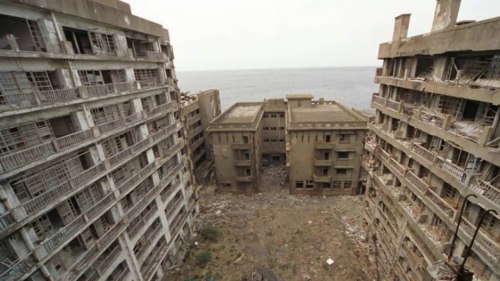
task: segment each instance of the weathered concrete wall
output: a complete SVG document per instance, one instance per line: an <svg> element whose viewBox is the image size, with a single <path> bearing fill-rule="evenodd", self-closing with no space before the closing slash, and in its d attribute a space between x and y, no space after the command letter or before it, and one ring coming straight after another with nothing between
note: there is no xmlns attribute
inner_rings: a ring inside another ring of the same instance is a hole
<svg viewBox="0 0 500 281"><path fill-rule="evenodd" d="M55 11L61 13L82 18L88 20L98 21L125 29L132 30L152 35L159 37L163 37L164 33L161 25L152 22L136 16L132 15L128 12L124 12L125 8L120 5L120 10L105 4L95 2L90 0L73 1L59 0L12 0L12 2L41 8Z"/></svg>
<svg viewBox="0 0 500 281"><path fill-rule="evenodd" d="M378 57L380 59L405 56L422 55L432 55L443 54L448 52L469 51L482 51L497 50L500 48L498 44L498 30L500 30L500 17L494 18L449 29L412 37L398 42L380 43Z"/></svg>

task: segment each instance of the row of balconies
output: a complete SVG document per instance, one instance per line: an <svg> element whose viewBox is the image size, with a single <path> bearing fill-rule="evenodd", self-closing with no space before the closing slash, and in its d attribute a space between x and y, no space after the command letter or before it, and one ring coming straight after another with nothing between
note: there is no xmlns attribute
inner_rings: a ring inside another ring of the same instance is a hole
<svg viewBox="0 0 500 281"><path fill-rule="evenodd" d="M145 56L139 56L135 55L132 49L128 48L124 56L119 56L117 50L111 51L93 50L93 54L80 54L76 53L70 41L60 41L61 51L60 53L49 52L50 55L45 55L48 51L36 50L32 50L28 51L20 49L15 36L11 34L7 34L3 37L0 40L7 42L10 47L9 49L2 49L0 51L12 52L12 51L16 52L16 56L24 57L22 53L27 53L25 56L30 58L34 57L29 53L38 52L42 57L46 56L55 59L96 59L100 60L105 59L111 59L115 57L121 60L149 61L157 62L159 61L163 62L168 60L167 54L163 52L147 51L145 52ZM9 55L6 52L2 55Z"/></svg>
<svg viewBox="0 0 500 281"><path fill-rule="evenodd" d="M114 202L122 198L115 199L114 194L110 194L96 204L86 213L81 215L71 223L62 228L50 237L44 241L33 250L33 253L37 260L40 261L47 259L46 256L50 256L56 252L60 247L72 239L83 229L95 221L95 219L103 214L110 209ZM102 244L108 245L112 242L108 232L95 244L99 247L103 247ZM129 213L133 211L138 211L133 207ZM30 259L30 255L22 260ZM164 159L161 161L165 162L169 159ZM122 193L120 197L125 196ZM159 167L158 163L156 166Z"/></svg>
<svg viewBox="0 0 500 281"><path fill-rule="evenodd" d="M58 89L39 91L35 88L33 88L31 93L27 94L20 91L14 94L10 93L4 97L4 99L0 107L4 106L11 110L31 107L42 106L62 105L72 102L83 102L90 98L96 98L109 97L142 90L155 87L164 86L160 84L155 80L144 80L142 81L115 83L85 86L81 86L76 88Z"/></svg>
<svg viewBox="0 0 500 281"><path fill-rule="evenodd" d="M67 280L76 280L78 277L74 271L81 272L93 262L100 254L101 250L106 248L113 241L125 230L129 222L143 210L153 200L158 196L162 189L166 188L169 182L168 180L164 180L158 185L148 191L137 204L130 209L119 221L116 225L111 228L92 248L88 250L80 260L72 266L72 270L68 272L74 272L69 275ZM179 164L172 169L166 178L173 178L175 174L181 171L183 164Z"/></svg>
<svg viewBox="0 0 500 281"><path fill-rule="evenodd" d="M156 138L157 142L153 142L154 138L148 138L109 158L103 162L96 165L86 170L73 178L49 191L15 208L9 213L3 215L1 221L5 223L10 223L3 218L10 218L10 213L15 214L23 214L22 210L26 211L26 215L32 218L39 216L40 211L44 212L49 207L50 209L53 205L63 201L80 191L84 187L89 185L95 179L100 178L111 169L119 166L129 157L139 153L171 135L174 131L180 129L178 122L154 134L153 136L162 136L162 139ZM129 180L117 187L123 195L129 190L133 183L137 182L143 174L148 173L155 167L154 162L144 167L137 175L130 175L134 180ZM177 144L170 149L171 154L180 149L181 144ZM7 235L7 228L12 226L16 223L13 222L2 230L6 231L4 235ZM25 218L23 217L18 220L20 222ZM9 233L15 229L10 229ZM120 156L125 154L127 157Z"/></svg>
<svg viewBox="0 0 500 281"><path fill-rule="evenodd" d="M491 184L480 179L481 174L468 171L463 168L451 163L444 159L437 153L429 151L415 142L402 142L391 137L391 135L382 130L378 127L373 125L368 126L384 139L388 141L407 155L418 160L422 165L459 190L463 194L469 192L473 192L481 198L485 199L488 203L488 207L499 208L497 207L500 203L500 190ZM416 185L422 189L426 190L427 184L415 181Z"/></svg>
<svg viewBox="0 0 500 281"><path fill-rule="evenodd" d="M479 135L475 133L470 135L464 136L453 128L455 123L450 115L435 113L424 107L418 107L411 111L411 118L408 118L407 112L403 113L403 109L411 108L403 103L390 100L375 94L372 97L372 107L394 118L401 120L407 120L408 123L418 129L439 137L444 140L458 144L466 150L474 151L474 154L478 153L480 157L493 163L500 165L496 153L492 153L488 148L488 143L493 136L494 128L490 126L480 126L482 129Z"/></svg>
<svg viewBox="0 0 500 281"><path fill-rule="evenodd" d="M148 111L144 111L138 112L124 118L115 120L107 123L95 126L83 131L77 132L31 147L0 157L0 164L4 173L4 179L7 171L13 171L29 164L42 160L46 160L47 157L55 158L69 151L73 151L75 148L84 146L106 138L120 131L124 131L124 127L131 127L155 118L160 115L164 115L177 109L175 102L163 104Z"/></svg>
<svg viewBox="0 0 500 281"><path fill-rule="evenodd" d="M404 176L400 176L400 180L402 184L406 183L406 186L410 187L413 192L428 206L433 206L433 211L442 221L446 223L449 229L454 229L456 226L454 220L457 205L454 206L436 194L432 188L412 172L409 169ZM477 252L478 248L480 252L484 253L482 256L494 264L500 261L500 245L484 231L480 231L478 237L478 242L474 247ZM422 212L417 208L413 208L400 202L407 214L412 217L416 226L420 228L419 222L425 219ZM378 147L377 152L380 158L385 160L385 165L395 174L396 169L393 164L393 161L387 161L386 156L389 154ZM462 229L462 238L467 237L464 241L469 241L473 233L472 223L468 222L466 218L461 218L464 225L471 224L470 228L465 227L465 230ZM378 180L383 187L385 184L375 177L375 180ZM433 241L427 245L437 246ZM422 236L427 238L428 232L427 232ZM421 231L426 231L425 226ZM381 158L380 155L386 155Z"/></svg>
<svg viewBox="0 0 500 281"><path fill-rule="evenodd" d="M494 104L498 104L498 97L496 97L497 89L493 90L490 88L474 86L476 87L463 87L463 85L452 83L442 83L430 80L412 79L401 77L383 76L382 68L377 68L374 82L380 84L398 87L411 90L425 91L427 89L431 89L432 93L460 98L466 98L470 99L471 97L475 100L486 102L490 102Z"/></svg>
<svg viewBox="0 0 500 281"><path fill-rule="evenodd" d="M338 158L336 159L314 159L314 166L330 166L342 168L354 168L354 164L355 160L351 158Z"/></svg>
<svg viewBox="0 0 500 281"><path fill-rule="evenodd" d="M155 272L155 270L160 263L164 258L168 251L168 244L165 242L160 242L160 245L156 244L149 256L148 258L141 267L141 273L144 281L145 280L150 280L152 276ZM167 241L163 239L159 241Z"/></svg>

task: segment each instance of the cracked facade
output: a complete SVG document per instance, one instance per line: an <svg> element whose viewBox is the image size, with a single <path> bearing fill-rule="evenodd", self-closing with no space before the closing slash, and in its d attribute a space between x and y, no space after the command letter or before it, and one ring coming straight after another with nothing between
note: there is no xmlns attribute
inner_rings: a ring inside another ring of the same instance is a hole
<svg viewBox="0 0 500 281"><path fill-rule="evenodd" d="M111 0L61 1L23 0L0 3L0 170L0 280L159 280L176 255L182 253L184 240L194 228L193 221L198 211L191 172L184 164L182 126L179 116L180 97L173 62L173 53L167 30L156 24L132 15L128 4Z"/></svg>
<svg viewBox="0 0 500 281"><path fill-rule="evenodd" d="M460 207L466 195L475 194L475 198L469 197L458 233L458 238L453 255L460 256L465 252L481 216L490 209L500 213L500 109L500 47L498 32L500 28L500 17L476 22L455 23L461 1L439 0L437 4L432 33L408 38L407 33L410 15L406 14L396 17L392 43L381 43L377 57L383 61L383 67L377 69L375 81L380 84L380 91L373 95L372 105L377 110L373 122L369 123L370 132L366 142L366 153L363 165L369 174L366 186L365 201L366 205L365 220L372 246L378 261L378 269L384 280L445 280L432 277L428 267L443 259L450 249L450 243L457 223ZM500 281L500 217L491 213L486 214L466 265L479 280Z"/></svg>
<svg viewBox="0 0 500 281"><path fill-rule="evenodd" d="M350 109L335 101L313 100L312 95L287 95L286 99L267 99L263 102L236 103L214 120L208 128L215 165L216 180L220 189L243 192L259 190L261 171L270 164L286 165L288 173L288 185L290 192L294 194L335 195L358 194L360 168L364 137L366 130L366 117L360 112Z"/></svg>

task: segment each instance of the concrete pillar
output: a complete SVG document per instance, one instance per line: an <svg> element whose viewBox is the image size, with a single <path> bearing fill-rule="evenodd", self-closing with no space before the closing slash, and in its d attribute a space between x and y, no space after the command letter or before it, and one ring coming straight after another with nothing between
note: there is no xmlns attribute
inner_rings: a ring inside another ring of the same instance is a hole
<svg viewBox="0 0 500 281"><path fill-rule="evenodd" d="M456 23L459 10L461 2L461 0L437 0L432 28L431 32L434 32L447 29L453 27Z"/></svg>
<svg viewBox="0 0 500 281"><path fill-rule="evenodd" d="M46 19L39 19L37 22L43 38L48 52L51 53L62 53L61 46L58 36L54 23L50 20Z"/></svg>
<svg viewBox="0 0 500 281"><path fill-rule="evenodd" d="M124 34L114 34L114 39L116 47L116 53L118 54L116 55L121 57L126 55L128 50L128 48L126 38Z"/></svg>
<svg viewBox="0 0 500 281"><path fill-rule="evenodd" d="M133 250L133 246L126 232L118 238L119 243L122 250L125 255L127 264L133 276L134 275L135 276L134 280L138 280L141 281L143 280L142 275L140 271L140 266L134 255Z"/></svg>
<svg viewBox="0 0 500 281"><path fill-rule="evenodd" d="M411 14L403 14L396 17L395 20L394 28L393 33L393 37L392 41L401 41L401 39L406 39L408 31Z"/></svg>

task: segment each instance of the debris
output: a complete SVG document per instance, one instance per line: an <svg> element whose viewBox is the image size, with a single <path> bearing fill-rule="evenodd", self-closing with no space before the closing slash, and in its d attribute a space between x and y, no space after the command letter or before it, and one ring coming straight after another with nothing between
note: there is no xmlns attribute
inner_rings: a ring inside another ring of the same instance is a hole
<svg viewBox="0 0 500 281"><path fill-rule="evenodd" d="M240 257L237 258L234 262L235 264L239 262L244 256L246 254L242 253L240 256Z"/></svg>
<svg viewBox="0 0 500 281"><path fill-rule="evenodd" d="M308 224L312 224L312 221L308 221Z"/></svg>
<svg viewBox="0 0 500 281"><path fill-rule="evenodd" d="M223 212L219 209L214 213L217 215L221 215L222 213Z"/></svg>
<svg viewBox="0 0 500 281"><path fill-rule="evenodd" d="M326 263L330 266L334 264L334 260L330 258L329 257L326 261Z"/></svg>

